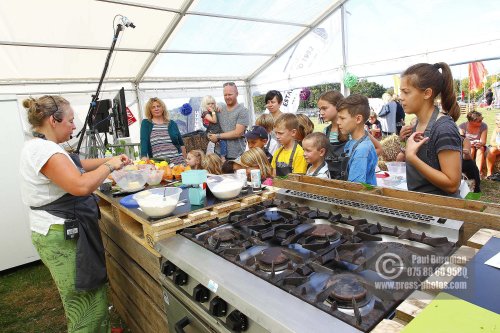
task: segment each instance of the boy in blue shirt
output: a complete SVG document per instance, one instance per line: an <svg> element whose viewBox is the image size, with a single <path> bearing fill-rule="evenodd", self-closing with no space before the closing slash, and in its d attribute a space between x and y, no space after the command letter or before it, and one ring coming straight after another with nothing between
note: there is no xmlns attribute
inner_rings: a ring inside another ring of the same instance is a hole
<svg viewBox="0 0 500 333"><path fill-rule="evenodd" d="M376 185L375 169L377 165L378 159L375 149L364 127L370 115L370 109L368 99L364 96L357 94L353 94L342 100L336 106L338 113L337 122L340 131L344 134L350 134L352 139L345 144L344 151L349 158L347 166L348 181L365 183L373 185Z"/></svg>

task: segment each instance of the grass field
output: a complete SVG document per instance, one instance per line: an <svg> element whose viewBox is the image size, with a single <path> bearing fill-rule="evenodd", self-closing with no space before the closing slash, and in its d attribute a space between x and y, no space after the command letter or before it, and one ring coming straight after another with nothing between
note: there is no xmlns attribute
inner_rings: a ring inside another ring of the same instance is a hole
<svg viewBox="0 0 500 333"><path fill-rule="evenodd" d="M49 270L39 261L34 263L26 265L10 270L0 272L0 331L3 333L37 332L44 333L60 333L67 332L66 320L62 304L56 287L51 277ZM112 327L123 327L125 325L113 309L110 311Z"/></svg>

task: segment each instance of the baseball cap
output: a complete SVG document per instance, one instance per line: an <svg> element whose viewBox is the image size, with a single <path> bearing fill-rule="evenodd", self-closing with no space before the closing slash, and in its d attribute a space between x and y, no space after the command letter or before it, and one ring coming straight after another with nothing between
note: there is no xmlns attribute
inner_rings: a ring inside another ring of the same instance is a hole
<svg viewBox="0 0 500 333"><path fill-rule="evenodd" d="M268 134L264 127L260 126L253 126L253 127L250 131L245 134L245 137L248 139L268 139Z"/></svg>

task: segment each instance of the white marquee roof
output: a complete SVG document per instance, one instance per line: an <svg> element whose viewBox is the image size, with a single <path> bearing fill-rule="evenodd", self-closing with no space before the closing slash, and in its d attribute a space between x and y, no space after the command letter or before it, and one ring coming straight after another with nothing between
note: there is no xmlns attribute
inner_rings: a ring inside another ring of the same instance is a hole
<svg viewBox="0 0 500 333"><path fill-rule="evenodd" d="M494 0L470 1L432 0L411 1L377 0L309 0L137 0L133 1L111 0L5 0L0 3L0 89L5 93L24 93L92 91L96 88L113 35L113 29L120 20L116 15L127 16L137 27L124 29L118 40L105 81L104 91L124 85L129 88L182 91L220 87L221 81L232 80L250 86L253 92L271 88L283 89L325 82L340 81L344 69L361 77L371 77L399 72L412 63L442 61L458 63L499 58L500 26L496 23L500 13L500 3Z"/></svg>

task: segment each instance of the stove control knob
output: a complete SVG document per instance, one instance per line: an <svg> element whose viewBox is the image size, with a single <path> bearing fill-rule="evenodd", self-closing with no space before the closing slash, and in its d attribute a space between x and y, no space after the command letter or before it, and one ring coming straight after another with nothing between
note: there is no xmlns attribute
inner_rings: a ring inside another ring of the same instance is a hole
<svg viewBox="0 0 500 333"><path fill-rule="evenodd" d="M187 284L188 280L188 275L183 271L179 269L177 269L173 274L173 280L175 284L180 286L185 285Z"/></svg>
<svg viewBox="0 0 500 333"><path fill-rule="evenodd" d="M204 303L208 301L210 296L210 291L206 287L201 284L198 284L193 290L193 297L197 302Z"/></svg>
<svg viewBox="0 0 500 333"><path fill-rule="evenodd" d="M246 331L248 327L248 320L246 316L238 310L233 310L228 316L226 320L226 323L229 328L230 329L236 332L239 332Z"/></svg>
<svg viewBox="0 0 500 333"><path fill-rule="evenodd" d="M169 276L173 274L177 267L171 262L169 261L167 261L163 264L162 271L164 275Z"/></svg>
<svg viewBox="0 0 500 333"><path fill-rule="evenodd" d="M227 303L223 299L219 297L216 297L210 301L209 312L213 315L218 317L222 317L226 315L227 313Z"/></svg>

